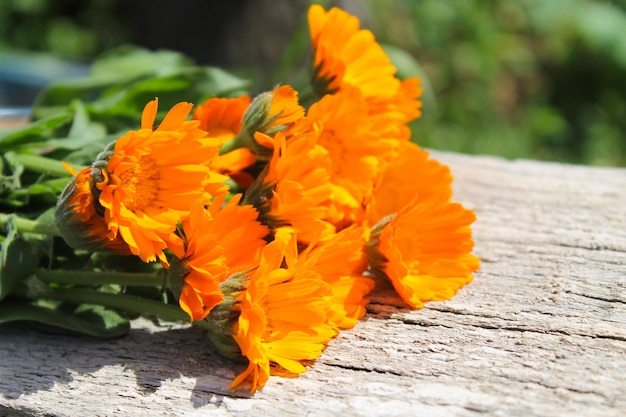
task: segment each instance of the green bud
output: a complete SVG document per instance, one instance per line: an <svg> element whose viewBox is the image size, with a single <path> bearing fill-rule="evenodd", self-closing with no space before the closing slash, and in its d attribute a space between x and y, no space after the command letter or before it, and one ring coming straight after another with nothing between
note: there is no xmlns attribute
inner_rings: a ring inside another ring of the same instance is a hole
<svg viewBox="0 0 626 417"><path fill-rule="evenodd" d="M245 362L245 358L242 356L240 348L234 338L233 331L233 327L237 322L239 318L240 312L239 304L237 300L238 296L246 289L246 284L249 278L250 271L236 273L221 283L220 287L224 295L224 299L221 303L214 307L205 319L209 326L209 336L211 341L220 355L234 361L238 361Z"/></svg>

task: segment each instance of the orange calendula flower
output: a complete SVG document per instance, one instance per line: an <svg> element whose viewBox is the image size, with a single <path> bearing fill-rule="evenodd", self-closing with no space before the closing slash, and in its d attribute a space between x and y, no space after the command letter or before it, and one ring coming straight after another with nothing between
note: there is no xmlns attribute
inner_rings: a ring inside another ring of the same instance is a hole
<svg viewBox="0 0 626 417"><path fill-rule="evenodd" d="M244 291L237 297L240 313L238 320L233 328L234 337L243 355L248 359L249 363L245 371L235 378L230 388L233 389L245 383L250 386L250 392L262 388L268 379L271 372L271 364L276 364L293 374L299 374L305 371L302 361L313 360L319 357L329 340L336 336L337 330L327 321L332 297L331 287L312 271L294 271L290 265L283 265L288 252L296 254L296 243L290 232L283 229L277 233L276 239L265 247L259 267L251 276Z"/></svg>
<svg viewBox="0 0 626 417"><path fill-rule="evenodd" d="M304 108L298 104L298 92L288 85L284 85L277 87L267 94L271 97L271 103L263 122L259 128L254 129L254 131L259 131L266 134L271 135L276 132L283 132L288 136L289 129L297 123L304 115ZM266 100L261 94L258 99L261 101ZM248 121L247 114L244 118L244 122ZM254 115L251 115L250 119L254 119Z"/></svg>
<svg viewBox="0 0 626 417"><path fill-rule="evenodd" d="M311 5L308 16L311 40L314 52L312 85L318 95L332 94L343 91L348 88L355 88L360 90L368 104L370 118L379 119L378 133L383 137L391 137L401 140L408 140L410 132L406 124L420 116L421 103L419 99L422 92L419 78L412 78L402 81L395 77L396 69L370 31L360 29L360 24L357 18L335 7L326 12L320 5Z"/></svg>
<svg viewBox="0 0 626 417"><path fill-rule="evenodd" d="M280 131L288 137L292 135L304 115L304 108L298 103L298 93L290 86L284 85L277 87L270 91L262 93L255 97L243 116L243 127L237 136L223 145L220 153L226 153L238 148L247 148L257 155L268 156L272 154L273 144L272 137ZM269 139L261 142L255 135L257 131L266 135L260 137Z"/></svg>
<svg viewBox="0 0 626 417"><path fill-rule="evenodd" d="M63 191L57 205L55 215L55 223L61 235L68 244L74 248L87 250L93 252L101 250L111 251L123 255L131 255L129 247L119 235L111 241L107 236L109 232L107 225L103 217L103 209L98 202L98 191L95 187L91 167L85 168L77 172L65 165L67 169L74 175Z"/></svg>
<svg viewBox="0 0 626 417"><path fill-rule="evenodd" d="M354 225L341 231L330 238L311 245L299 254L297 263L288 259L287 264L296 264L296 269L308 270L316 272L321 276L323 280L331 285L333 296L329 320L334 325L341 329L353 328L357 321L365 315L369 300L365 298L374 288L375 284L373 280L363 275L367 268L367 260L363 250L369 237L368 229Z"/></svg>
<svg viewBox="0 0 626 417"><path fill-rule="evenodd" d="M457 290L472 280L472 273L479 268L479 259L470 253L473 248L470 224L476 219L473 211L465 209L462 205L450 202L450 194L445 192L431 195L426 200L417 196L395 215L390 216L374 227L373 238L367 251L373 273L388 277L399 294L413 308L422 308L424 302L449 300Z"/></svg>
<svg viewBox="0 0 626 417"><path fill-rule="evenodd" d="M220 284L236 272L245 271L258 265L262 249L266 244L264 239L270 231L257 221L258 213L255 208L249 205L239 205L241 194L233 196L224 206L224 198L216 198L206 210L200 200L194 204L187 219L181 224L185 239L185 253L182 259L175 261L169 271L168 280L171 288L179 297L179 305L190 317L192 321L204 319L216 305L224 299Z"/></svg>
<svg viewBox="0 0 626 417"><path fill-rule="evenodd" d="M225 141L235 136L241 129L243 116L251 102L250 96L241 96L237 98L212 98L207 100L194 111L193 119L200 121L199 127L203 130L207 131L210 137L221 138Z"/></svg>
<svg viewBox="0 0 626 417"><path fill-rule="evenodd" d="M374 186L371 200L367 203L367 219L370 225L376 224L386 216L396 213L405 206L417 195L423 200L427 200L430 196L436 193L451 193L452 174L447 166L431 158L428 152L411 142L402 142L396 150L395 157L386 163Z"/></svg>
<svg viewBox="0 0 626 417"><path fill-rule="evenodd" d="M200 121L200 128L208 132L209 137L221 139L220 146L232 139L241 132L243 117L250 104L251 100L250 96L243 96L236 98L210 98L195 110L193 118ZM244 170L253 165L258 158L247 148L239 148L213 158L211 162L210 168L218 173L229 176L242 188L247 188L252 182L254 178Z"/></svg>
<svg viewBox="0 0 626 417"><path fill-rule="evenodd" d="M325 96L310 107L306 117L319 129L318 144L328 150L331 161L331 182L333 186L333 199L328 219L340 228L359 220L366 200L370 197L374 183L380 171L380 155L387 150L387 142L374 131L368 115L368 106L358 89L348 88L339 93Z"/></svg>
<svg viewBox="0 0 626 417"><path fill-rule="evenodd" d="M341 90L347 85L360 89L365 97L371 97L395 95L400 86L400 81L394 76L396 69L392 64L383 49L376 41L371 31L360 29L360 23L357 18L338 8L333 8L326 12L321 5L312 5L308 12L308 19L311 39L314 52L313 67L313 85L317 93L321 96L328 93L334 93Z"/></svg>
<svg viewBox="0 0 626 417"><path fill-rule="evenodd" d="M316 133L312 132L287 142L284 134L278 133L275 138L275 144L273 156L265 170L246 192L245 202L256 206L261 214L260 220L274 229L286 225L293 227L301 242L308 242L329 237L334 233L334 226L324 220L327 216L333 190L330 181L330 159L327 152L323 147L316 145Z"/></svg>
<svg viewBox="0 0 626 417"><path fill-rule="evenodd" d="M376 130L381 137L394 138L398 140L405 141L410 140L411 132L407 124L421 116L421 111L422 103L419 99L421 95L422 91L419 78L410 78L401 82L400 87L395 95L372 97L368 100L369 111L368 112L373 124L376 124Z"/></svg>
<svg viewBox="0 0 626 417"><path fill-rule="evenodd" d="M99 203L104 209L104 218L109 229L108 238L113 240L120 236L128 245L131 252L147 263L159 259L162 263L168 264L163 251L167 248L180 255L182 251L182 242L175 232L177 223L186 217L192 204L198 200L208 201L212 196L224 193L228 189L221 183L227 178L209 170L210 160L218 153L219 140L208 138L205 131L198 128L199 121L185 121L192 107L191 103L179 103L169 111L159 126L154 128L158 102L154 100L147 104L143 112L140 130L129 132L117 139L112 148L100 154L94 165L93 171L99 193Z"/></svg>

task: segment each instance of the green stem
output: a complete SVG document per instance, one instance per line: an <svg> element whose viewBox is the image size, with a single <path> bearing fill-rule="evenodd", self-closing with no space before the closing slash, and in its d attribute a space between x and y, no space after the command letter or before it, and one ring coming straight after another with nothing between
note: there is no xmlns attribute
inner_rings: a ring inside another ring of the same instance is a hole
<svg viewBox="0 0 626 417"><path fill-rule="evenodd" d="M67 171L61 162L55 159L29 154L13 153L10 158L12 162L15 162L20 164L29 170L46 174L57 177L72 177L71 173Z"/></svg>
<svg viewBox="0 0 626 417"><path fill-rule="evenodd" d="M160 287L164 282L163 271L157 271L149 273L133 273L111 272L80 271L70 270L48 270L40 269L35 272L37 278L46 283L89 285L102 285L109 284L125 286Z"/></svg>
<svg viewBox="0 0 626 417"><path fill-rule="evenodd" d="M233 138L222 144L222 145L219 151L219 155L223 155L227 153L240 148L247 147L249 141L247 133L245 131L245 127L242 127L241 131Z"/></svg>
<svg viewBox="0 0 626 417"><path fill-rule="evenodd" d="M136 296L121 294L107 293L85 289L69 288L55 288L46 290L39 294L34 294L35 298L49 299L70 302L78 304L94 304L115 309L143 314L154 315L165 321L179 321L188 322L190 317L177 306ZM203 321L197 321L193 323L203 327L207 327L207 323Z"/></svg>
<svg viewBox="0 0 626 417"><path fill-rule="evenodd" d="M20 232L35 233L53 236L61 236L56 226L52 223L47 222L45 223L19 217L17 215L13 214L0 213L0 227L5 228L8 223L12 222L17 231Z"/></svg>

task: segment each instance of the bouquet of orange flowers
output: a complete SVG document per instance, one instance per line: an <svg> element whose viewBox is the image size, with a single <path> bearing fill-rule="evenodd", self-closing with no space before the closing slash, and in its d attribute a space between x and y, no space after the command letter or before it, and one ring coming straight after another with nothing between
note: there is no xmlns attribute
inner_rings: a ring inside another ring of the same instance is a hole
<svg viewBox="0 0 626 417"><path fill-rule="evenodd" d="M350 329L366 314L367 297L380 281L388 280L410 307L421 308L424 302L448 299L470 280L480 264L474 254L470 225L475 219L474 213L451 200L451 172L412 141L408 123L420 116L420 79L398 80L395 67L370 31L361 29L358 19L337 8L327 11L315 4L307 12L313 54L309 89L301 94L291 85L281 85L252 97L244 93L233 79L215 69L185 69L181 74L198 84L222 85L196 105L181 101L162 114L158 99L148 100L134 129L114 130L133 116L132 105L150 92L155 80L131 74L120 92L100 72L94 87L72 90L63 85L51 87L40 99L39 110L46 116L26 127L0 136L13 175L3 177L3 207L13 203L14 213L1 215L4 229L0 291L0 321L33 320L96 336L115 337L128 330L128 320L139 314L154 314L165 320L187 320L207 328L209 338L224 357L247 361L248 367L232 382L232 389L246 384L252 392L263 387L271 373L299 374L341 330ZM158 76L166 101L181 79L165 73ZM70 113L59 112L58 101L74 99ZM65 140L49 137L70 124ZM99 99L84 105L84 97L95 92ZM72 176L68 183L60 162ZM69 92L78 90L83 101ZM97 153L86 167L83 161Z"/></svg>

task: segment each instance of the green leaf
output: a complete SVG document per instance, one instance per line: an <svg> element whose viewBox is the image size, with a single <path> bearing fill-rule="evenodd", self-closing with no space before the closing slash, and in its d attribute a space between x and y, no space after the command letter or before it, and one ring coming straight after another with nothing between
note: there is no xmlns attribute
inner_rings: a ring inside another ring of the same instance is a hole
<svg viewBox="0 0 626 417"><path fill-rule="evenodd" d="M88 103L94 103L94 110L98 113L112 112L106 116L119 115L134 117L136 113L141 111L147 102L155 97L175 91L176 101L194 101L202 97L227 94L246 87L249 83L217 68L195 66L191 60L177 52L164 50L155 52L139 48L126 46L107 53L93 64L90 77L53 83L40 94L34 107L34 113L39 117L66 107L68 103L78 100Z"/></svg>
<svg viewBox="0 0 626 417"><path fill-rule="evenodd" d="M5 153L5 159L14 167L20 167L21 170L26 170L51 176L62 177L71 177L71 174L66 170L61 161L54 159L40 156L35 154L24 152L15 152L12 151Z"/></svg>
<svg viewBox="0 0 626 417"><path fill-rule="evenodd" d="M249 84L247 80L243 80L217 68L205 67L188 67L166 76L151 78L137 81L130 85L123 91L113 95L107 95L95 101L89 105L89 110L102 118L114 116L121 116L127 118L138 127L141 114L145 105L156 97L159 99L159 107L161 116L177 103L183 101L198 103L204 98L215 96L225 96L235 94L241 94Z"/></svg>
<svg viewBox="0 0 626 417"><path fill-rule="evenodd" d="M25 126L0 132L0 151L4 153L6 151L22 147L26 145L35 143L38 144L44 143L46 138L51 138L54 134L54 130L66 124L72 119L72 114L66 111L31 123Z"/></svg>
<svg viewBox="0 0 626 417"><path fill-rule="evenodd" d="M202 77L199 82L195 87L199 92L202 92L205 97L212 96L235 96L243 94L249 88L250 82L249 80L241 78L219 68L213 67L201 67Z"/></svg>
<svg viewBox="0 0 626 417"><path fill-rule="evenodd" d="M197 66L182 54L171 51L153 51L132 47L122 47L103 56L92 65L90 77L58 82L51 85L39 95L33 111L36 117L43 117L60 111L69 112L75 110L75 118L68 137L61 139L49 139L45 145L72 151L72 162L84 163L83 158L92 154L96 150L130 129L138 129L143 109L147 103L157 97L159 101L160 119L176 103L184 101L197 104L212 96L230 96L243 94L249 86L249 82L217 68ZM67 155L56 152L55 157L66 159Z"/></svg>
<svg viewBox="0 0 626 417"><path fill-rule="evenodd" d="M55 82L51 84L40 93L35 102L33 109L33 114L38 118L45 118L60 112L67 112L69 104L75 101L92 101L97 98L102 90L111 86L112 84L111 80L95 80L87 78Z"/></svg>
<svg viewBox="0 0 626 417"><path fill-rule="evenodd" d="M119 81L125 79L136 79L141 77L167 74L182 68L193 65L193 61L182 54L178 52L167 50L151 51L147 49L126 45L108 52L100 57L93 65L91 69L91 74L93 79L107 79Z"/></svg>
<svg viewBox="0 0 626 417"><path fill-rule="evenodd" d="M30 274L37 268L41 254L41 246L35 241L29 241L18 235L17 230L11 218L6 226L7 231L5 240L0 244L0 300L7 296L12 290L16 283L22 278Z"/></svg>
<svg viewBox="0 0 626 417"><path fill-rule="evenodd" d="M11 175L0 175L0 192L4 192L6 190L17 190L21 188L21 183L20 178L24 170L23 165L13 159L15 154L13 151L5 153L3 158L7 163L11 171Z"/></svg>
<svg viewBox="0 0 626 417"><path fill-rule="evenodd" d="M51 206L57 203L58 198L58 194L53 190L46 185L41 183L29 186L27 190L27 197L26 201L29 206L33 206L37 203L37 206L46 205Z"/></svg>
<svg viewBox="0 0 626 417"><path fill-rule="evenodd" d="M135 81L144 78L168 74L193 63L178 52L168 51L161 51L153 52L145 49L129 46L125 46L108 52L102 56L92 65L89 77L59 81L52 84L38 95L34 109L34 113L39 117L43 114L48 114L55 109L64 107L75 100L90 102L97 98L106 90L113 87L118 91Z"/></svg>
<svg viewBox="0 0 626 417"><path fill-rule="evenodd" d="M74 313L79 318L93 325L93 328L100 330L105 330L105 334L99 337L113 337L120 336L128 332L130 328L129 320L115 311L99 305L82 304L78 306ZM115 335L111 336L110 334L112 330Z"/></svg>
<svg viewBox="0 0 626 417"><path fill-rule="evenodd" d="M105 126L101 123L92 122L86 109L84 104L80 101L73 101L72 106L75 112L73 122L69 132L67 138L56 139L48 140L45 145L68 150L78 150L94 144L99 148L103 148L107 143L108 138Z"/></svg>
<svg viewBox="0 0 626 417"><path fill-rule="evenodd" d="M40 205L44 205L43 209L56 205L61 184L67 182L70 176L60 161L26 153L19 153L11 151L5 153L4 158L12 170L12 174L5 176L0 176L0 203L13 207L22 207L26 205L30 205L28 212L32 215L41 209ZM57 181L49 176L59 176L64 177Z"/></svg>
<svg viewBox="0 0 626 417"><path fill-rule="evenodd" d="M37 185L44 186L58 197L58 196L67 184L69 180L68 178L55 178L51 179L45 180Z"/></svg>
<svg viewBox="0 0 626 417"><path fill-rule="evenodd" d="M53 259L54 238L54 234L26 234L30 237L29 241L33 244L37 244L42 253L50 259ZM56 225L54 220L56 208L53 205L36 218L36 222L44 229L48 229L51 231L57 231Z"/></svg>
<svg viewBox="0 0 626 417"><path fill-rule="evenodd" d="M165 77L153 78L136 82L123 91L112 96L106 96L93 102L90 106L90 110L95 114L102 115L103 118L109 118L112 116L121 116L129 119L129 124L134 123L134 128L139 128L139 123L142 111L145 105L156 97L160 99L160 110L164 110L177 102L167 99L173 95L175 100L180 101L180 97L186 94L189 90L191 86L190 82L179 75L174 75Z"/></svg>
<svg viewBox="0 0 626 417"><path fill-rule="evenodd" d="M27 321L40 323L49 326L67 330L94 337L103 338L115 338L125 335L130 329L130 322L113 311L99 306L80 305L73 313L53 308L29 304L25 301L10 300L0 302L0 323Z"/></svg>

